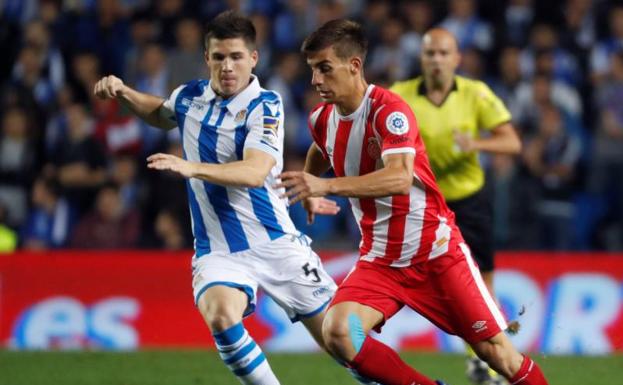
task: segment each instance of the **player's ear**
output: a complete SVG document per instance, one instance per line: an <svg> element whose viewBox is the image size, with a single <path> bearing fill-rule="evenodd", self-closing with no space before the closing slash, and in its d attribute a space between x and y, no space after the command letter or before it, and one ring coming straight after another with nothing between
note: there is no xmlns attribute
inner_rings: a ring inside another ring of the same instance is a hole
<svg viewBox="0 0 623 385"><path fill-rule="evenodd" d="M258 61L259 57L259 53L257 50L253 50L250 55L252 62L252 68L256 68L255 67Z"/></svg>
<svg viewBox="0 0 623 385"><path fill-rule="evenodd" d="M460 52L457 52L455 62L455 68L458 68L460 65L462 60L462 56Z"/></svg>
<svg viewBox="0 0 623 385"><path fill-rule="evenodd" d="M356 56L350 59L350 71L352 74L356 74L361 72L363 68L363 62L361 58Z"/></svg>

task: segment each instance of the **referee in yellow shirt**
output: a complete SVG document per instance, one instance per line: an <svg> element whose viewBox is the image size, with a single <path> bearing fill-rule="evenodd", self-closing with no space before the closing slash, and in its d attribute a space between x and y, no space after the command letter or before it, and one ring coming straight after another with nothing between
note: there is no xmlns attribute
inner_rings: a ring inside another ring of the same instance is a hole
<svg viewBox="0 0 623 385"><path fill-rule="evenodd" d="M422 76L394 84L390 89L401 96L410 106L415 114L437 182L450 208L455 212L457 223L478 264L484 280L489 290L493 294L494 255L492 229L492 198L486 193L484 172L479 162L478 153L482 151L503 154L518 154L521 149L521 143L515 130L510 122L511 116L504 104L483 82L462 77L455 74L460 61L460 55L455 37L445 29L433 28L423 36L421 58ZM472 381L481 384L499 383L488 374L486 363L475 360L468 361L468 375Z"/></svg>

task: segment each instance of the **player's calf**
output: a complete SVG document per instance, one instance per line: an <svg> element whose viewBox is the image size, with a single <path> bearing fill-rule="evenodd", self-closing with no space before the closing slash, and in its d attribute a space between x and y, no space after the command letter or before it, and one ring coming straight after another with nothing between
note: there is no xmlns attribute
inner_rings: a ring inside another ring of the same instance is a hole
<svg viewBox="0 0 623 385"><path fill-rule="evenodd" d="M531 360L528 356L524 356L519 353L512 344L507 336L502 332L489 339L473 344L472 347L479 357L488 363L490 367L505 377L512 385L547 385L548 383L537 364Z"/></svg>

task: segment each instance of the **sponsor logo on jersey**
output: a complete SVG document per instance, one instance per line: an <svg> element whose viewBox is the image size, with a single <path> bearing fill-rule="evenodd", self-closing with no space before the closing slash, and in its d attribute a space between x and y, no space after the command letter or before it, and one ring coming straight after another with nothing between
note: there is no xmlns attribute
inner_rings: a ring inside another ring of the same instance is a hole
<svg viewBox="0 0 623 385"><path fill-rule="evenodd" d="M202 104L195 102L192 100L188 98L182 98L181 103L183 106L187 107L191 108L190 107L194 108L198 110L202 110L204 106Z"/></svg>

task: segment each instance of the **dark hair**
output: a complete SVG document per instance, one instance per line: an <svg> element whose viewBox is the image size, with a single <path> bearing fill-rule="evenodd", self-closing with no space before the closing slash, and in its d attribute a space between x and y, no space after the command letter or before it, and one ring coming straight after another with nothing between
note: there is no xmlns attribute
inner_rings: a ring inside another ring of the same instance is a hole
<svg viewBox="0 0 623 385"><path fill-rule="evenodd" d="M250 19L239 14L231 10L218 14L207 26L204 38L205 49L208 49L210 39L214 38L219 40L237 38L242 38L249 49L254 51L256 43L256 30Z"/></svg>
<svg viewBox="0 0 623 385"><path fill-rule="evenodd" d="M368 41L361 25L354 21L346 19L330 20L323 25L306 38L302 45L301 50L306 55L312 52L316 52L327 48L333 45L336 55L341 59L346 59L355 56L360 56L362 60L365 60L368 46Z"/></svg>

